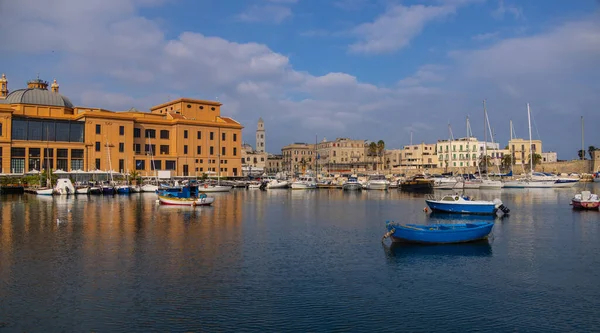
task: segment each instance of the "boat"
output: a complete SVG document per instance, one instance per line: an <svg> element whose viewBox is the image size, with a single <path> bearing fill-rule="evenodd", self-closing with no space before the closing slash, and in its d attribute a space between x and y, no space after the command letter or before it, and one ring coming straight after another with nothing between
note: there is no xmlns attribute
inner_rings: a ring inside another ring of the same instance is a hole
<svg viewBox="0 0 600 333"><path fill-rule="evenodd" d="M359 180L355 177L349 177L347 181L343 183L342 188L343 190L348 191L361 190L362 188L362 184L357 181Z"/></svg>
<svg viewBox="0 0 600 333"><path fill-rule="evenodd" d="M120 186L116 186L116 193L119 194L130 194L131 192L131 187L128 185L118 185Z"/></svg>
<svg viewBox="0 0 600 333"><path fill-rule="evenodd" d="M229 192L232 188L232 186L227 185L211 184L205 183L205 184L199 187L199 191L202 192Z"/></svg>
<svg viewBox="0 0 600 333"><path fill-rule="evenodd" d="M41 188L37 190L36 189L36 194L39 195L53 195L54 193L54 189L52 188Z"/></svg>
<svg viewBox="0 0 600 333"><path fill-rule="evenodd" d="M56 194L61 195L68 195L75 194L75 188L72 183L70 179L66 178L60 178L62 179L58 179L54 189Z"/></svg>
<svg viewBox="0 0 600 333"><path fill-rule="evenodd" d="M451 190L457 188L462 187L462 182L460 182L458 178L454 177L450 177L436 176L438 177L433 177L434 182L433 183L433 188L439 190Z"/></svg>
<svg viewBox="0 0 600 333"><path fill-rule="evenodd" d="M158 191L159 186L152 184L145 184L140 188L141 192L154 192Z"/></svg>
<svg viewBox="0 0 600 333"><path fill-rule="evenodd" d="M376 174L378 175L371 175L368 180L366 184L365 189L370 190L387 190L389 186L390 182L386 179L384 175L380 175Z"/></svg>
<svg viewBox="0 0 600 333"><path fill-rule="evenodd" d="M80 195L88 195L90 192L90 187L86 185L76 185L75 188L75 194Z"/></svg>
<svg viewBox="0 0 600 333"><path fill-rule="evenodd" d="M572 198L571 203L574 209L588 209L590 210L595 209L599 209L600 205L600 200L599 195L593 194L589 191L583 191L580 193L578 193Z"/></svg>
<svg viewBox="0 0 600 333"><path fill-rule="evenodd" d="M429 191L433 189L433 185L434 181L433 179L428 179L423 175L416 175L401 182L398 188L403 191Z"/></svg>
<svg viewBox="0 0 600 333"><path fill-rule="evenodd" d="M255 181L254 182L250 182L248 185L248 189L260 189L261 187L261 182Z"/></svg>
<svg viewBox="0 0 600 333"><path fill-rule="evenodd" d="M269 189L287 189L289 186L289 182L285 180L280 180L274 179L270 181L267 184L266 188Z"/></svg>
<svg viewBox="0 0 600 333"><path fill-rule="evenodd" d="M297 180L293 182L292 181L291 188L295 190L311 189L315 189L317 188L317 184L313 177L309 176L302 176Z"/></svg>
<svg viewBox="0 0 600 333"><path fill-rule="evenodd" d="M494 222L474 222L455 224L432 224L428 225L406 224L399 224L392 221L386 221L386 228L388 231L384 236L384 238L390 237L393 242L401 242L431 244L438 244L461 243L477 241L487 238L494 226Z"/></svg>
<svg viewBox="0 0 600 333"><path fill-rule="evenodd" d="M115 193L115 188L113 185L107 184L109 185L103 185L101 186L101 190L103 195L114 195Z"/></svg>
<svg viewBox="0 0 600 333"><path fill-rule="evenodd" d="M171 193L167 193L164 195L158 195L158 199L160 204L167 205L190 206L207 206L211 205L214 201L214 197L209 197L205 194L202 194L197 197L179 197L175 196Z"/></svg>
<svg viewBox="0 0 600 333"><path fill-rule="evenodd" d="M130 185L130 189L131 193L138 193L142 192L141 187L138 185Z"/></svg>
<svg viewBox="0 0 600 333"><path fill-rule="evenodd" d="M596 182L600 182L600 172L595 172L593 175L593 181Z"/></svg>
<svg viewBox="0 0 600 333"><path fill-rule="evenodd" d="M89 189L89 194L94 195L101 195L102 193L102 187L98 186L91 186Z"/></svg>
<svg viewBox="0 0 600 333"><path fill-rule="evenodd" d="M508 214L510 210L504 206L500 199L494 199L494 201L473 200L468 197L456 194L451 195L445 195L440 198L429 197L425 200L428 207L433 211L451 213L470 214L493 215L499 210L504 214Z"/></svg>

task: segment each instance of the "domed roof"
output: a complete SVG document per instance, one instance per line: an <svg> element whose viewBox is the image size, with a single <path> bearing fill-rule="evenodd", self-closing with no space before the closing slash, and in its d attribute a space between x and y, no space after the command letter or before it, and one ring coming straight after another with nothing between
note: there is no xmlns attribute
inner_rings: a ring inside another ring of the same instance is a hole
<svg viewBox="0 0 600 333"><path fill-rule="evenodd" d="M21 89L10 92L6 98L6 99L1 102L8 104L29 104L55 106L73 108L72 102L66 97L60 94L43 89L35 88L27 88L25 89Z"/></svg>

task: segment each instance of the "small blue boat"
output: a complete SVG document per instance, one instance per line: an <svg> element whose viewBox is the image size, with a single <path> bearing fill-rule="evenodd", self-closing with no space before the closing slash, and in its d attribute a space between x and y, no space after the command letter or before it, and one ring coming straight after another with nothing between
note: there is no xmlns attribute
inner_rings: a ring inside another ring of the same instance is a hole
<svg viewBox="0 0 600 333"><path fill-rule="evenodd" d="M453 195L446 195L438 199L432 198L426 199L426 203L432 211L451 213L470 214L493 215L500 209L503 213L508 214L509 209L505 207L499 199L495 199L494 201L472 200L471 198L455 194Z"/></svg>
<svg viewBox="0 0 600 333"><path fill-rule="evenodd" d="M426 225L404 224L398 224L390 221L386 221L386 227L388 231L384 237L390 237L393 242L402 242L432 244L442 244L470 242L485 239L490 233L494 225L494 222L478 222L455 224L438 224Z"/></svg>

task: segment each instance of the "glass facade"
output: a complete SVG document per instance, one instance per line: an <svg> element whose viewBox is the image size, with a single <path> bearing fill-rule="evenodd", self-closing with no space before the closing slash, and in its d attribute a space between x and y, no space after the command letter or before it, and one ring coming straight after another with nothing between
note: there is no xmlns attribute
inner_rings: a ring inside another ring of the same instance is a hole
<svg viewBox="0 0 600 333"><path fill-rule="evenodd" d="M27 118L22 118L16 117L12 119L12 140L39 141L49 141L72 142L84 142L84 123L73 121L65 121Z"/></svg>

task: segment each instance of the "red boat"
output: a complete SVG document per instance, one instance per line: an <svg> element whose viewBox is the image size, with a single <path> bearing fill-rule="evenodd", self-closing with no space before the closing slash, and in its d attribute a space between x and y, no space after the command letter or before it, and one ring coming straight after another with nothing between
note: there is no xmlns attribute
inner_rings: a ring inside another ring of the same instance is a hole
<svg viewBox="0 0 600 333"><path fill-rule="evenodd" d="M572 199L572 204L573 208L582 209L599 209L600 205L600 199L597 194L593 194L589 191L583 191L575 195Z"/></svg>

